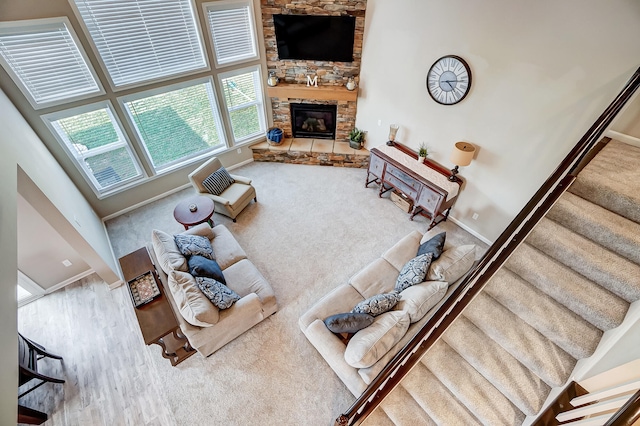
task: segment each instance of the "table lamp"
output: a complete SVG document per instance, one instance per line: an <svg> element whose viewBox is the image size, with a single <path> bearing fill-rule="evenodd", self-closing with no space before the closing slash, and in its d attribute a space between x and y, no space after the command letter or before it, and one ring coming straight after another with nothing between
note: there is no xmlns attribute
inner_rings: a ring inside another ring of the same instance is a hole
<svg viewBox="0 0 640 426"><path fill-rule="evenodd" d="M390 146L393 146L397 132L399 128L399 125L395 124L391 124L390 126L389 135L389 139L386 144Z"/></svg>
<svg viewBox="0 0 640 426"><path fill-rule="evenodd" d="M451 154L450 161L456 166L451 170L452 174L449 178L449 180L454 182L459 179L455 176L459 172L458 170L459 166L468 166L471 162L474 156L475 152L475 146L469 143L465 142L458 142L454 144L454 148Z"/></svg>

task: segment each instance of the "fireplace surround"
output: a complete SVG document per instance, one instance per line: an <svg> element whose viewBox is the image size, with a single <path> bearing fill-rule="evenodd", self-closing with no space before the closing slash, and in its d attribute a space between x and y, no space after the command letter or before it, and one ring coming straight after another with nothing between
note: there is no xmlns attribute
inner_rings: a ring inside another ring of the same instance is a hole
<svg viewBox="0 0 640 426"><path fill-rule="evenodd" d="M312 138L335 139L337 107L336 105L297 103L291 103L290 108L291 114L292 134L294 138Z"/></svg>

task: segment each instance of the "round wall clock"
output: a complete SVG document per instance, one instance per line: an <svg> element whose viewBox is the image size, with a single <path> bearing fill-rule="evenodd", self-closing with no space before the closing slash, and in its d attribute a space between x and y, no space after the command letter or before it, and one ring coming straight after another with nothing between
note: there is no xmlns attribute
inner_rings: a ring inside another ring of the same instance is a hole
<svg viewBox="0 0 640 426"><path fill-rule="evenodd" d="M465 60L460 57L452 55L448 55L440 58L432 65L427 75L427 79L426 83L429 94L437 103L444 105L453 105L463 100L467 95L471 85L471 72L469 67Z"/></svg>

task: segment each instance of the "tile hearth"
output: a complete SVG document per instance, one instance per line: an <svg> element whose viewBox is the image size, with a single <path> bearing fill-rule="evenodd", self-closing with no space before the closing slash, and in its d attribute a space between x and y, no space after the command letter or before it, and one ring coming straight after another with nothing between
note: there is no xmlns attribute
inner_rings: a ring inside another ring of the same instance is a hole
<svg viewBox="0 0 640 426"><path fill-rule="evenodd" d="M253 154L254 161L275 162L335 166L342 167L367 168L369 161L369 151L365 148L358 150L351 148L348 142L341 142L333 140L323 139L297 138L287 138L281 145L271 145L266 141L251 146Z"/></svg>

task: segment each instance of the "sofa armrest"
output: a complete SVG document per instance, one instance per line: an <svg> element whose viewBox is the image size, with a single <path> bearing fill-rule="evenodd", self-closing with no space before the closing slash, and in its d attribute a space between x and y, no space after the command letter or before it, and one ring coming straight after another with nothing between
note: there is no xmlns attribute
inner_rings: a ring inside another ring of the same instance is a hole
<svg viewBox="0 0 640 426"><path fill-rule="evenodd" d="M243 184L250 185L252 181L252 179L246 177L233 174L230 174L231 177L236 181Z"/></svg>
<svg viewBox="0 0 640 426"><path fill-rule="evenodd" d="M422 235L418 231L414 231L404 237L382 255L382 258L389 262L392 265L400 272L406 263L413 258L416 257Z"/></svg>
<svg viewBox="0 0 640 426"><path fill-rule="evenodd" d="M314 305L304 314L299 319L299 326L303 332L317 319L323 320L329 316L340 313L350 312L357 303L365 299L351 286L346 284L338 287L327 294Z"/></svg>

